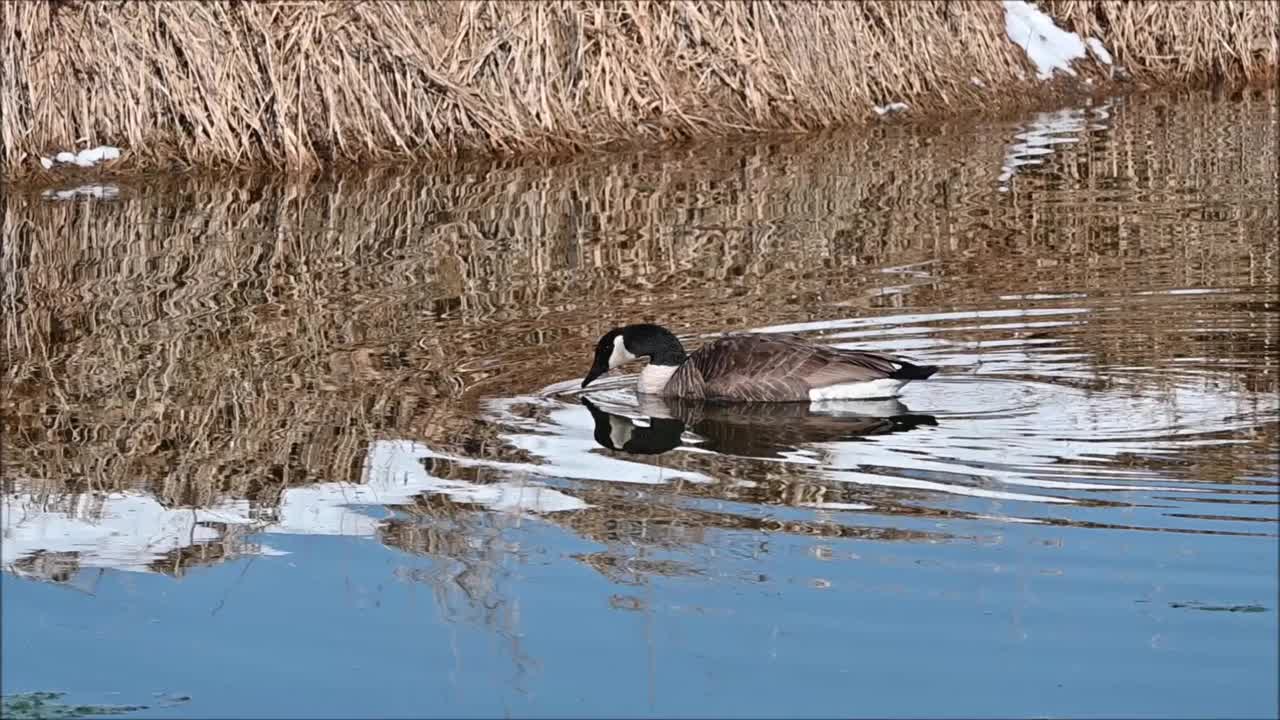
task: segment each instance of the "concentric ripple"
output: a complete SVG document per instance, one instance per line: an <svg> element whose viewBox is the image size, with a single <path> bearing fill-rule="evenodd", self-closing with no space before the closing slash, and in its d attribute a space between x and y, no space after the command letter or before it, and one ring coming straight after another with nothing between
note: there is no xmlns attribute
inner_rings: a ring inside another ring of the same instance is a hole
<svg viewBox="0 0 1280 720"><path fill-rule="evenodd" d="M1273 393L1252 391L1207 364L1179 363L1162 374L1149 367L1098 362L1098 334L1123 330L1125 303L1073 294L1076 305L902 314L760 327L754 331L801 333L818 342L909 354L944 368L933 380L908 385L895 409L860 407L858 403L815 404L771 417L752 407L681 408L633 394L634 375L610 377L581 392L577 378L551 384L535 395L486 401L483 418L501 428L503 440L529 454L528 470L539 476L601 486L687 481L736 487L756 474L786 476L790 482L817 485L841 499L808 506L843 513L892 513L905 507L988 522L1030 522L1179 532L1276 535L1277 468L1265 449L1280 419L1280 404ZM1226 479L1203 471L1207 464L1238 464L1240 474ZM1007 297L1009 304L1059 301L1059 294ZM893 416L930 420L892 426ZM1160 296L1173 300L1204 294L1168 292Z"/></svg>

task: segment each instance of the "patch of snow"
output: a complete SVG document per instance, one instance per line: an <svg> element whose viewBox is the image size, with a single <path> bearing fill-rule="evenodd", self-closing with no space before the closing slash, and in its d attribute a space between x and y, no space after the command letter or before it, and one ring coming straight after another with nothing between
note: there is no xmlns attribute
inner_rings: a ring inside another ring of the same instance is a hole
<svg viewBox="0 0 1280 720"><path fill-rule="evenodd" d="M45 157L40 158L41 165L47 169L53 168L54 164L75 165L82 167L92 167L102 162L120 158L121 151L113 146L98 146L93 148L83 150L78 153L74 153L67 151L56 153L52 159Z"/></svg>
<svg viewBox="0 0 1280 720"><path fill-rule="evenodd" d="M119 149L111 146L99 146L94 148L83 150L77 154L75 161L77 165L84 166L91 166L103 161L119 159L120 153Z"/></svg>
<svg viewBox="0 0 1280 720"><path fill-rule="evenodd" d="M894 102L881 106L874 106L874 110L877 114L882 116L890 113L903 112L909 109L909 105L902 102Z"/></svg>
<svg viewBox="0 0 1280 720"><path fill-rule="evenodd" d="M1086 57L1085 43L1076 34L1059 28L1052 18L1024 0L1005 0L1006 34L1011 41L1023 48L1029 58L1037 67L1039 80L1048 80L1056 69L1070 75L1077 75L1070 65L1071 61Z"/></svg>
<svg viewBox="0 0 1280 720"><path fill-rule="evenodd" d="M1107 65L1111 65L1113 61L1112 56L1099 39L1095 37L1089 37L1086 41L1089 48L1097 59L1101 62Z"/></svg>

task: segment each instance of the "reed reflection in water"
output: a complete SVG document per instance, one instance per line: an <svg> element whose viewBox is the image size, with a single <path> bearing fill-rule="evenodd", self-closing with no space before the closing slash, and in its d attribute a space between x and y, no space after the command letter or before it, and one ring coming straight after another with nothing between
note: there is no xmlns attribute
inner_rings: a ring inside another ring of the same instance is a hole
<svg viewBox="0 0 1280 720"><path fill-rule="evenodd" d="M4 686L148 693L181 684L195 700L175 714L936 714L1275 713L1276 560L1280 368L1274 95L1246 93L1234 98L1138 96L1008 124L883 127L865 135L543 164L462 165L426 173L341 176L298 185L259 179L4 195ZM735 408L636 398L628 375L573 392L601 331L641 319L675 328L689 347L724 331L794 332L831 345L904 353L945 369L890 403ZM169 653L196 658L180 671L154 659ZM415 604L417 587L430 587L432 613ZM280 658L306 676L280 677ZM342 692L357 675L369 693ZM446 699L425 707L423 686ZM907 692L927 677L932 693Z"/></svg>

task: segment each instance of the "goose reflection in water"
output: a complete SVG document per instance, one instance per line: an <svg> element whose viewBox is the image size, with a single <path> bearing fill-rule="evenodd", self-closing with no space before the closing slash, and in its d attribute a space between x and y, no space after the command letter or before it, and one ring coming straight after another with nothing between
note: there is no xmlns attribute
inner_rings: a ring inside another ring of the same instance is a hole
<svg viewBox="0 0 1280 720"><path fill-rule="evenodd" d="M819 403L743 403L723 404L675 398L641 397L637 414L648 421L624 413L620 408L605 409L604 403L583 396L582 401L593 417L595 441L602 447L634 454L660 454L688 443L721 454L749 457L775 458L809 445L830 442L863 440L867 437L912 430L922 426L937 426L934 415L913 413L897 399L870 401L838 401Z"/></svg>

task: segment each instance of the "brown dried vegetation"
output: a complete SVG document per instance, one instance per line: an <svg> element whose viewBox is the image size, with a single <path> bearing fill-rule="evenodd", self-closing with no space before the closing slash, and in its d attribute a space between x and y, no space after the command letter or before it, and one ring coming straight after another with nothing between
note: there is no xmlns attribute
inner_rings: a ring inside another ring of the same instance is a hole
<svg viewBox="0 0 1280 720"><path fill-rule="evenodd" d="M64 1L0 3L0 176L15 177L39 171L38 155L104 142L128 149L117 167L306 167L458 153L538 153L766 130L809 130L871 118L873 105L905 100L916 112L1005 105L1035 97L1022 51L1006 39L1002 5L984 1L747 2L477 2L103 3ZM1278 55L1276 0L1209 2L1058 0L1048 4L1053 13L1084 33L1097 35L1136 78L1162 82L1211 77L1232 81L1274 78Z"/></svg>

